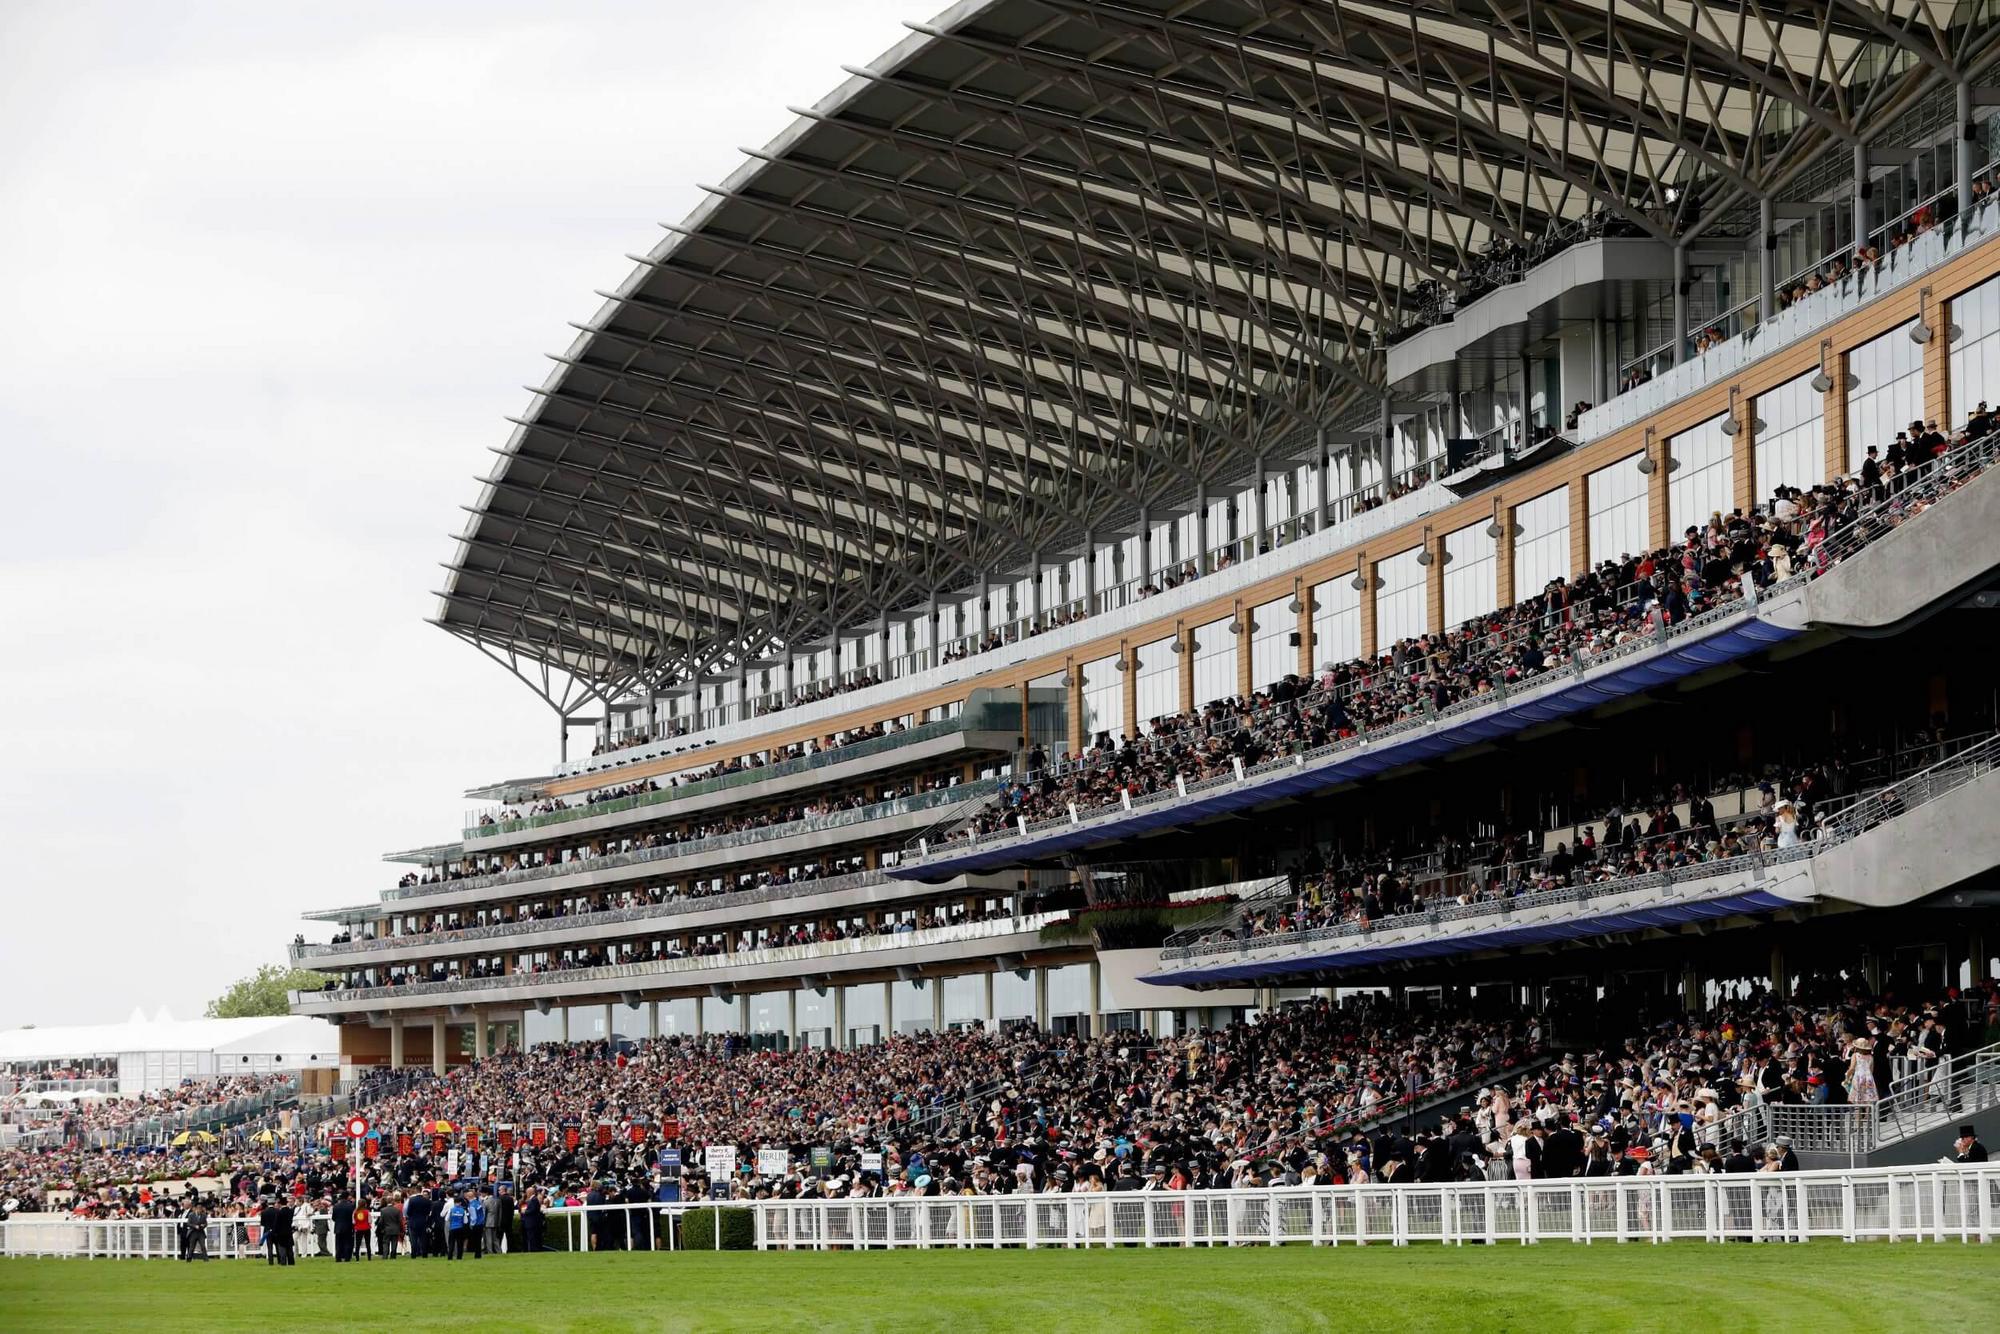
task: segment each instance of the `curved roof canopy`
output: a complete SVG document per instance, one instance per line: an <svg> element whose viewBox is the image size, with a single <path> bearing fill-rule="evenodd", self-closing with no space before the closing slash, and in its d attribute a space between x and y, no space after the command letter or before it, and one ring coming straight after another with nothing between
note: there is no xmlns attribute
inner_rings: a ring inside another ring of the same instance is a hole
<svg viewBox="0 0 2000 1334"><path fill-rule="evenodd" d="M1314 424L1379 420L1385 333L1423 283L1450 289L1483 248L1597 214L1659 238L1727 234L1759 196L1811 184L1821 165L1990 64L2000 33L1982 4L1900 0L975 0L947 12L849 81L738 170L646 256L564 354L505 448L459 541L437 623L524 671L600 696L686 678L846 627L1111 536L1272 460L1306 453Z"/></svg>

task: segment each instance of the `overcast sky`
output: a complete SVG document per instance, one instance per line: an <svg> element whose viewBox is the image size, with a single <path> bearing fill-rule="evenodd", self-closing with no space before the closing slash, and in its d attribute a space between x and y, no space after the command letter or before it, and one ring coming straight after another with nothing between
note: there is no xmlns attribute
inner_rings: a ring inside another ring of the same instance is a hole
<svg viewBox="0 0 2000 1334"><path fill-rule="evenodd" d="M556 756L555 718L525 687L425 620L476 483L556 351L659 234L790 117L899 39L941 0L653 0L649 3L117 4L0 0L0 711L0 1026L117 1021L138 1005L190 1018L231 979L281 958L302 910L370 901L396 877L380 853L453 837L472 784L546 769Z"/></svg>

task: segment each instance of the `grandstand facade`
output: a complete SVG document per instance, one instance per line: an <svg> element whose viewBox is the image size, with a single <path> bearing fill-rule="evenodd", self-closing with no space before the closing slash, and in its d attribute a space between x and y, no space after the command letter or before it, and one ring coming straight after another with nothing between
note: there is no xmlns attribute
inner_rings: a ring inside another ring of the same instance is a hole
<svg viewBox="0 0 2000 1334"><path fill-rule="evenodd" d="M337 934L292 952L331 980L292 1008L339 1021L351 1065L457 1062L511 1041L736 1032L754 1046L850 1046L951 1025L1174 1032L1331 990L1697 1006L1720 985L1845 973L1876 990L1978 983L1994 973L2000 682L1989 647L2000 564L2000 442L1982 402L2000 399L1999 17L1991 4L1200 4L992 0L958 5L811 108L639 261L540 387L473 506L434 619L526 682L558 715L561 759L533 775L481 786L457 838L396 856L404 883L314 917Z"/></svg>

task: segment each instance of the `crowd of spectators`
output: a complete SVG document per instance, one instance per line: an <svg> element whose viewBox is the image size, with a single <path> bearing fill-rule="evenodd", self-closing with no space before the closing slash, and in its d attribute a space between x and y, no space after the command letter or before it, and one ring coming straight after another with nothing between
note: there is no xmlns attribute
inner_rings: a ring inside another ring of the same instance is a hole
<svg viewBox="0 0 2000 1334"><path fill-rule="evenodd" d="M1400 640L1373 659L1326 665L1311 682L1292 675L1249 697L1214 701L1192 714L1155 718L1147 734L1119 741L1101 732L1080 756L1031 754L1026 773L955 831L960 838L976 838L1064 817L1072 807L1080 815L1185 784L1190 787L1276 758L1304 754L1357 734L1443 711L1462 701L1516 686L1672 627L1743 595L1746 586L1764 588L1802 572L1822 573L1867 540L1921 512L1931 501L1968 481L1985 462L1960 448L1989 434L1992 418L1983 405L1944 446L1906 452L1899 463L1865 465L1859 473L1811 488L1780 487L1768 505L1747 514L1739 510L1687 528L1675 546L1598 565L1571 580L1553 580L1538 595L1445 632Z"/></svg>
<svg viewBox="0 0 2000 1334"><path fill-rule="evenodd" d="M497 812L482 812L477 821L478 828L491 828L545 815L662 793L722 777L757 771L909 730L900 720L863 726L820 738L738 756L697 769L678 772L661 779L646 779L590 790L579 803L550 796L522 807L506 807ZM405 877L405 884L429 883L420 877Z"/></svg>
<svg viewBox="0 0 2000 1334"><path fill-rule="evenodd" d="M1622 1037L1558 1048L1545 1020L1482 996L1427 1011L1364 998L1298 1001L1248 1020L1156 1039L1135 1031L1090 1038L1020 1028L912 1034L856 1049L753 1050L735 1035L510 1049L437 1078L380 1071L360 1089L380 1150L361 1158L359 1205L379 1212L419 1193L504 1195L544 1207L706 1197L705 1148L730 1145L740 1169L721 1187L732 1198L1220 1188L1398 1181L1629 1175L1796 1167L1786 1145L1737 1142L1744 1106L1875 1102L1896 1086L1921 1086L1944 1059L2000 1038L2000 996L1989 982L1970 995L1870 996L1843 982L1806 979L1789 999L1749 985L1704 1012L1643 1018L1663 997L1613 996L1567 1007L1558 1024L1585 1024L1587 1013L1625 1015ZM323 1219L344 1195L355 1165L328 1158L338 1118L266 1148L243 1137L140 1156L12 1149L0 1157L0 1192L14 1211L44 1208L50 1192L78 1191L78 1210L117 1216L174 1216L187 1207L193 1178L217 1216L251 1217L276 1198ZM784 1149L784 1173L764 1170L757 1150Z"/></svg>
<svg viewBox="0 0 2000 1334"><path fill-rule="evenodd" d="M105 1134L148 1122L178 1119L242 1099L259 1097L279 1090L296 1079L285 1071L260 1074L186 1079L172 1087L129 1094L104 1094L93 1091L76 1094L28 1093L13 1096L9 1101L27 1109L59 1109L59 1114L44 1123L65 1141Z"/></svg>
<svg viewBox="0 0 2000 1334"><path fill-rule="evenodd" d="M1680 785L1660 799L1630 810L1614 806L1597 826L1586 824L1573 844L1564 839L1544 853L1516 831L1479 845L1441 839L1439 846L1413 855L1327 855L1316 848L1288 874L1289 890L1281 900L1246 903L1240 919L1215 929L1203 938L1221 941L1305 933L1350 923L1365 927L1440 906L1496 903L1577 885L1600 885L1750 854L1786 849L1824 834L1828 817L1821 804L1839 788L1827 766L1815 764L1759 783L1758 807L1732 819L1718 819L1712 799Z"/></svg>
<svg viewBox="0 0 2000 1334"><path fill-rule="evenodd" d="M405 891L628 854L689 845L705 840L757 830L774 830L958 786L964 777L960 769L948 768L876 784L872 788L821 794L807 800L738 808L704 818L693 816L676 823L620 834L595 833L574 836L576 841L480 857L472 855L447 867L404 875L397 887Z"/></svg>

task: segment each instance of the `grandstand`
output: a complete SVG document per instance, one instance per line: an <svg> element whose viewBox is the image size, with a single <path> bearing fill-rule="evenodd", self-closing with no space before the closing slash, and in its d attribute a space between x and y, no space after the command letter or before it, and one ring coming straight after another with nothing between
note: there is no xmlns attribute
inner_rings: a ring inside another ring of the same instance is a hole
<svg viewBox="0 0 2000 1334"><path fill-rule="evenodd" d="M1884 1022L1878 1102L1712 1098L1750 1143L1789 1139L1819 1165L1930 1161L2000 1095L1983 996L1996 973L2000 687L1987 637L2000 594L2000 209L1993 6L1556 3L1541 6L989 0L959 4L810 108L642 256L556 363L494 462L450 561L434 622L521 679L556 715L556 760L479 788L455 837L391 856L401 880L310 917L333 932L291 954L329 979L292 1009L339 1023L345 1073L483 1063L450 1095L474 1121L584 1115L490 1085L543 1044L634 1043L683 1107L608 1085L638 1143L684 1112L688 1134L750 1151L783 1127L729 1122L710 1096L749 1058L808 1106L867 1061L936 1072L887 1130L980 1139L984 1097L1040 1070L1121 1070L1113 1050L1355 1015L1423 1049L1257 1129L1280 1159L1380 1110L1453 1112L1476 1070L1606 1076L1674 1018L1719 1029L1730 1006L1829 998L1813 1022L1851 1072L1863 1014ZM816 1129L846 1153L884 1130L826 1114ZM1419 1015L1518 1025L1437 1043ZM1913 1039L1926 1006L1951 1035L1942 1068ZM1267 1054L1347 1065L1357 1038Z"/></svg>

